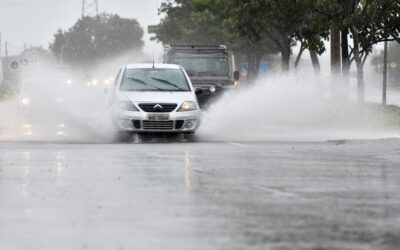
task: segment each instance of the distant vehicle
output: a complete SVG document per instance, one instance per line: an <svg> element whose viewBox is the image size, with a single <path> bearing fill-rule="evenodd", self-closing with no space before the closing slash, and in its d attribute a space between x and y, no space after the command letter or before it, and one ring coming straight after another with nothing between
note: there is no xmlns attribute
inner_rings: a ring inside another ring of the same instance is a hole
<svg viewBox="0 0 400 250"><path fill-rule="evenodd" d="M197 99L196 94L200 94L202 90L196 90L192 85L189 77L182 67L178 65L162 64L133 64L124 66L120 71L117 77L113 91L110 96L110 102L112 109L112 117L114 125L122 135L148 133L181 133L187 136L193 135L200 125L200 117L201 113Z"/></svg>
<svg viewBox="0 0 400 250"><path fill-rule="evenodd" d="M239 71L235 71L235 64L233 55L230 53L225 45L211 45L207 46L193 45L166 45L164 48L164 63L168 63L181 65L187 72L194 86L203 90L203 94L199 95L198 98L201 105L204 105L210 102L214 98L219 96L227 90L233 87L239 79Z"/></svg>
<svg viewBox="0 0 400 250"><path fill-rule="evenodd" d="M265 74L266 74L269 72L270 68L268 61L262 61L259 63L258 74L259 76ZM249 63L247 62L245 63L240 64L240 76L241 80L246 79L247 79L248 75L249 67Z"/></svg>

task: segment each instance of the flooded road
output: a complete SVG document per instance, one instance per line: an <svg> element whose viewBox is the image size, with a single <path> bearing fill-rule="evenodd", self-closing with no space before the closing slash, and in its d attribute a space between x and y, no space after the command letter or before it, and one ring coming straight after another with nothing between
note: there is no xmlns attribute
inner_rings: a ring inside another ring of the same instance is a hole
<svg viewBox="0 0 400 250"><path fill-rule="evenodd" d="M119 144L84 144L0 142L0 249L17 250L23 249L40 250L67 249L119 250L126 249L360 249L400 249L400 140L380 140L376 141L338 141L314 143L223 142Z"/></svg>

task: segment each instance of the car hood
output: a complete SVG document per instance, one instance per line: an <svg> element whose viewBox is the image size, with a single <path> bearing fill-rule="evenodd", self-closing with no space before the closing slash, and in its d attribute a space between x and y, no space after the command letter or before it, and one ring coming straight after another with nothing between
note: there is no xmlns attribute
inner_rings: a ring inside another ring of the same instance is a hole
<svg viewBox="0 0 400 250"><path fill-rule="evenodd" d="M177 103L177 104L181 103L185 101L192 101L196 98L193 97L195 93L189 92L142 92L136 91L134 92L121 92L121 95L133 102L136 103L146 102L155 103Z"/></svg>

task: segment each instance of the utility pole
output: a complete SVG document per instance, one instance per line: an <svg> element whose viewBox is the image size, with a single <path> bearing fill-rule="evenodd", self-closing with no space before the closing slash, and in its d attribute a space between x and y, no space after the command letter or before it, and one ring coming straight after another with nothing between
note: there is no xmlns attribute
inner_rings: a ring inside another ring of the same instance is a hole
<svg viewBox="0 0 400 250"><path fill-rule="evenodd" d="M98 0L82 0L82 18L85 17L98 17L99 15Z"/></svg>
<svg viewBox="0 0 400 250"><path fill-rule="evenodd" d="M4 73L3 72L3 66L2 51L2 37L0 32L0 85L2 84L3 80Z"/></svg>
<svg viewBox="0 0 400 250"><path fill-rule="evenodd" d="M8 58L8 43L9 42L5 41L5 58Z"/></svg>
<svg viewBox="0 0 400 250"><path fill-rule="evenodd" d="M388 70L388 43L389 42L385 41L384 46L384 54L383 71L383 86L382 99L382 103L385 107L387 104L387 88Z"/></svg>
<svg viewBox="0 0 400 250"><path fill-rule="evenodd" d="M2 56L2 36L0 32L0 59Z"/></svg>

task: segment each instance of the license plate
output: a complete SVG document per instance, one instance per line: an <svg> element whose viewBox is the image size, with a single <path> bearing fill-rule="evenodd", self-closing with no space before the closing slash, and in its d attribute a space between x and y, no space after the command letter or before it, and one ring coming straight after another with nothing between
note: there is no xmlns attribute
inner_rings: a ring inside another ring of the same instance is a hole
<svg viewBox="0 0 400 250"><path fill-rule="evenodd" d="M149 114L148 116L148 120L151 121L168 121L169 119L169 115L163 114Z"/></svg>

